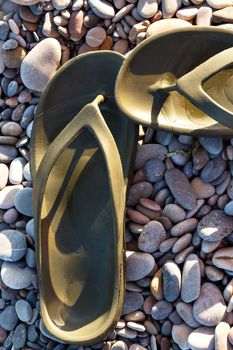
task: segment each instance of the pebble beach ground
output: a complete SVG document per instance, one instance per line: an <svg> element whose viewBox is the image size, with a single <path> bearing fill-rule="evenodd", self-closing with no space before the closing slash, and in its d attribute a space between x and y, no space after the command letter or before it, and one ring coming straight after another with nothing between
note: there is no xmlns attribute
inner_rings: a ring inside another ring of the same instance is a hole
<svg viewBox="0 0 233 350"><path fill-rule="evenodd" d="M115 329L105 342L88 346L61 344L50 338L41 322L35 256L32 204L32 185L29 161L29 146L32 126L40 96L46 84L60 66L73 57L84 52L107 49L126 54L147 37L170 28L195 25L224 27L233 32L233 0L107 0L53 0L49 1L27 0L0 0L0 227L0 350L38 350L42 349L67 350L89 350L93 349L114 350L180 350L233 350L233 139L194 137L140 128L139 145L136 157L134 178L127 200L126 241L126 293L122 316Z"/></svg>

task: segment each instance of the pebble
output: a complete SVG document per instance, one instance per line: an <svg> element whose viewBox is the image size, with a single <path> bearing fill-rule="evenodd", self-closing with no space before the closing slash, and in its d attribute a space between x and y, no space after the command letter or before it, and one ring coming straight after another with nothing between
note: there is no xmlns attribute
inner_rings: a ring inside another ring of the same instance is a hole
<svg viewBox="0 0 233 350"><path fill-rule="evenodd" d="M153 256L147 253L133 252L130 251L126 252L126 280L129 281L136 281L145 277L153 270L155 266L155 262Z"/></svg>
<svg viewBox="0 0 233 350"><path fill-rule="evenodd" d="M17 153L18 153L17 149L13 146L5 145L0 145L0 163L4 163L6 164L10 163L13 159L17 157Z"/></svg>
<svg viewBox="0 0 233 350"><path fill-rule="evenodd" d="M176 224L184 220L186 216L185 210L178 205L176 204L167 204L164 208L162 214L162 215L170 219L172 223Z"/></svg>
<svg viewBox="0 0 233 350"><path fill-rule="evenodd" d="M14 329L18 321L18 318L15 309L16 308L12 305L8 305L0 314L0 327L8 331L10 331Z"/></svg>
<svg viewBox="0 0 233 350"><path fill-rule="evenodd" d="M167 301L163 300L156 302L154 306L152 307L151 312L151 316L156 320L163 320L167 318L170 314L172 311L172 304Z"/></svg>
<svg viewBox="0 0 233 350"><path fill-rule="evenodd" d="M133 312L141 309L143 304L144 300L142 295L136 292L126 292L124 302L123 308L122 315L126 315Z"/></svg>
<svg viewBox="0 0 233 350"><path fill-rule="evenodd" d="M0 259L4 260L5 261L10 261L12 262L20 260L25 254L27 249L27 246L25 236L20 231L14 230L4 230L0 232Z"/></svg>
<svg viewBox="0 0 233 350"><path fill-rule="evenodd" d="M188 338L191 333L192 333L193 329L184 323L182 323L178 325L173 325L172 330L172 337L175 343L179 345L180 349L188 349L189 347L188 342Z"/></svg>
<svg viewBox="0 0 233 350"><path fill-rule="evenodd" d="M37 267L36 266L36 258L34 250L30 248L29 249L28 247L27 252L25 256L25 259L28 266L28 267L33 268Z"/></svg>
<svg viewBox="0 0 233 350"><path fill-rule="evenodd" d="M53 20L53 16L51 12L48 12L45 14L43 26L42 29L42 31L45 37L52 38L58 38L59 36L59 32L58 34L57 28Z"/></svg>
<svg viewBox="0 0 233 350"><path fill-rule="evenodd" d="M0 73L1 75L4 71L5 69L5 63L3 54L3 50L2 47L4 42L2 41L0 41Z"/></svg>
<svg viewBox="0 0 233 350"><path fill-rule="evenodd" d="M165 179L168 186L172 194L175 198L178 203L179 204L185 209L192 210L196 205L196 197L190 184L188 180L184 174L178 169L173 169L167 170L165 174Z"/></svg>
<svg viewBox="0 0 233 350"><path fill-rule="evenodd" d="M213 210L208 214L201 219L197 227L197 231L200 237L205 240L211 242L219 241L221 239L229 235L233 230L233 218L229 217L230 216L225 215L224 211L216 209L217 210Z"/></svg>
<svg viewBox="0 0 233 350"><path fill-rule="evenodd" d="M70 38L75 42L81 40L84 35L86 34L87 30L84 25L83 20L84 22L84 13L81 9L80 11L76 11L72 12L71 16L69 20L68 26L70 34Z"/></svg>
<svg viewBox="0 0 233 350"><path fill-rule="evenodd" d="M143 332L145 331L145 327L139 323L134 322L130 321L131 322L127 322L127 327L134 330L139 332Z"/></svg>
<svg viewBox="0 0 233 350"><path fill-rule="evenodd" d="M188 6L188 7L180 9L176 12L176 17L181 19L189 21L195 18L198 12L198 8L193 6ZM191 139L191 143L192 145L192 141Z"/></svg>
<svg viewBox="0 0 233 350"><path fill-rule="evenodd" d="M160 222L155 221L151 221L146 225L145 225L142 231L143 232L139 235L138 242L138 248L144 252L149 253L155 252L159 247L161 242L165 240L166 236L166 232L163 226Z"/></svg>
<svg viewBox="0 0 233 350"><path fill-rule="evenodd" d="M22 267L17 263L8 262L4 261L2 265L1 272L1 277L6 286L13 289L21 289L26 288L32 283L32 279L34 274L33 270L27 267Z"/></svg>
<svg viewBox="0 0 233 350"><path fill-rule="evenodd" d="M230 270L228 271L233 271L233 248L231 247L226 247L228 248L223 248L218 250L213 254L212 261L215 266L221 269Z"/></svg>
<svg viewBox="0 0 233 350"><path fill-rule="evenodd" d="M135 165L134 164L135 170L142 169L147 161L152 158L161 160L162 161L164 160L167 152L167 148L162 145L156 144L144 144L146 145L139 146L139 147L136 154Z"/></svg>
<svg viewBox="0 0 233 350"><path fill-rule="evenodd" d="M223 141L222 137L207 137L201 136L200 138L199 136L199 141L203 148L206 149L207 152L215 156L219 155L222 151L223 147Z"/></svg>
<svg viewBox="0 0 233 350"><path fill-rule="evenodd" d="M233 1L231 0L207 0L208 5L214 8L215 9L219 9L233 5Z"/></svg>
<svg viewBox="0 0 233 350"><path fill-rule="evenodd" d="M233 345L233 326L230 330L230 332L228 334L228 339L231 345Z"/></svg>
<svg viewBox="0 0 233 350"><path fill-rule="evenodd" d="M137 336L137 332L134 330L129 329L125 328L124 329L118 330L117 333L119 336L124 338L131 339L135 339Z"/></svg>
<svg viewBox="0 0 233 350"><path fill-rule="evenodd" d="M159 269L155 274L152 280L151 281L150 289L152 294L155 298L157 300L162 300L164 296L163 293L163 282L162 273L162 269Z"/></svg>
<svg viewBox="0 0 233 350"><path fill-rule="evenodd" d="M178 11L182 4L182 0L177 0L173 1L169 0L163 0L162 3L162 10L163 18L170 18L174 16L177 11Z"/></svg>
<svg viewBox="0 0 233 350"><path fill-rule="evenodd" d="M213 12L211 7L207 6L204 5L199 8L198 11L196 18L196 25L199 26L209 26L211 25L212 17L212 12Z"/></svg>
<svg viewBox="0 0 233 350"><path fill-rule="evenodd" d="M215 187L212 185L208 183L203 182L200 178L196 177L191 181L191 185L194 193L198 199L202 199L209 198L215 194Z"/></svg>
<svg viewBox="0 0 233 350"><path fill-rule="evenodd" d="M69 0L52 0L52 5L53 3L54 8L60 11L65 9L69 6L71 1Z"/></svg>
<svg viewBox="0 0 233 350"><path fill-rule="evenodd" d="M21 47L17 47L16 49L7 51L4 51L3 56L4 54L4 58L5 64L6 66L11 69L18 68L20 67L23 60L26 55L26 51Z"/></svg>
<svg viewBox="0 0 233 350"><path fill-rule="evenodd" d="M206 266L205 268L205 272L206 276L209 280L214 281L212 282L221 281L223 279L224 275L222 271L212 266Z"/></svg>
<svg viewBox="0 0 233 350"><path fill-rule="evenodd" d="M153 1L145 0L139 0L138 3L137 8L139 15L143 17L144 18L149 18L153 17L156 13L158 9L158 5L157 0L151 0Z"/></svg>
<svg viewBox="0 0 233 350"><path fill-rule="evenodd" d="M111 3L105 0L89 0L88 2L92 10L98 17L103 18L110 18L114 17L115 13L114 7L111 4Z"/></svg>
<svg viewBox="0 0 233 350"><path fill-rule="evenodd" d="M178 28L191 26L191 23L188 22L184 20L176 18L170 18L168 19L163 19L159 21L153 22L155 23L150 24L147 30L147 37L149 37L153 35L167 31L168 28L172 30L172 29L176 29Z"/></svg>
<svg viewBox="0 0 233 350"><path fill-rule="evenodd" d="M226 215L233 216L233 201L231 201L227 203L224 208L224 212Z"/></svg>
<svg viewBox="0 0 233 350"><path fill-rule="evenodd" d="M5 21L0 20L0 40L6 41L4 40L6 40L10 29L8 23L4 22Z"/></svg>
<svg viewBox="0 0 233 350"><path fill-rule="evenodd" d="M21 299L22 300L18 300L15 305L15 309L18 317L22 322L26 322L26 323L30 321L32 317L32 308L30 304L25 300Z"/></svg>
<svg viewBox="0 0 233 350"><path fill-rule="evenodd" d="M52 38L48 38L43 40L34 47L27 55L23 61L20 70L20 75L23 82L26 87L32 90L38 91L42 91L47 83L52 77L55 73L57 69L60 62L61 56L61 48L59 43L56 39Z"/></svg>
<svg viewBox="0 0 233 350"><path fill-rule="evenodd" d="M22 214L31 217L33 216L32 201L32 189L30 188L24 188L17 192L17 194L15 195L15 199L14 202L16 209Z"/></svg>
<svg viewBox="0 0 233 350"><path fill-rule="evenodd" d="M101 45L104 41L106 37L106 33L104 29L100 27L94 27L87 32L86 37L86 42L89 46L93 47L97 47Z"/></svg>
<svg viewBox="0 0 233 350"><path fill-rule="evenodd" d="M11 0L13 3L21 5L28 6L36 4L40 1L38 0Z"/></svg>
<svg viewBox="0 0 233 350"><path fill-rule="evenodd" d="M210 327L215 326L221 322L225 314L226 310L226 306L222 294L216 285L207 282L202 285L201 290L199 298L194 302L193 309L193 314L196 320L203 325Z"/></svg>
<svg viewBox="0 0 233 350"><path fill-rule="evenodd" d="M163 291L165 299L170 302L175 301L178 297L180 293L181 285L181 273L179 267L173 261L169 261L164 264L162 268L163 282Z"/></svg>
<svg viewBox="0 0 233 350"><path fill-rule="evenodd" d="M12 50L18 47L18 42L14 39L8 39L7 42L6 40L2 46L2 49L6 51L8 50Z"/></svg>
<svg viewBox="0 0 233 350"><path fill-rule="evenodd" d="M166 168L165 164L160 160L158 159L151 159L147 161L146 162L144 166L144 172L145 180L152 183L156 183L163 179Z"/></svg>
<svg viewBox="0 0 233 350"><path fill-rule="evenodd" d="M27 333L26 326L24 324L21 324L17 325L14 331L13 337L12 339L13 345L16 350L18 349L22 349L25 346L27 337Z"/></svg>
<svg viewBox="0 0 233 350"><path fill-rule="evenodd" d="M8 185L0 191L0 209L8 209L13 207L14 206L15 198L16 194L24 187L21 185Z"/></svg>
<svg viewBox="0 0 233 350"><path fill-rule="evenodd" d="M189 218L191 219L187 219L181 222L180 222L171 228L170 232L172 236L177 237L179 237L186 233L192 232L197 228L198 224L198 220L194 218Z"/></svg>
<svg viewBox="0 0 233 350"><path fill-rule="evenodd" d="M34 239L34 219L32 219L28 221L26 225L26 233Z"/></svg>
<svg viewBox="0 0 233 350"><path fill-rule="evenodd" d="M0 190L2 190L6 185L8 181L8 178L9 170L6 164L0 163Z"/></svg>
<svg viewBox="0 0 233 350"><path fill-rule="evenodd" d="M201 172L200 177L203 182L207 182L207 183L215 180L222 175L226 167L226 161L219 156L215 157L217 158L214 158L207 163L204 167Z"/></svg>
<svg viewBox="0 0 233 350"><path fill-rule="evenodd" d="M175 254L179 253L181 251L190 245L192 241L192 237L193 237L191 233L187 233L184 235L176 241L172 248L172 252Z"/></svg>
<svg viewBox="0 0 233 350"><path fill-rule="evenodd" d="M185 261L182 274L182 280L181 297L184 302L189 303L195 300L199 297L200 293L201 283L201 273L199 261L198 256L195 254L192 254L188 255Z"/></svg>
<svg viewBox="0 0 233 350"><path fill-rule="evenodd" d="M21 184L23 180L23 170L26 163L25 159L22 157L17 157L11 162L9 172L9 182L14 185L19 184Z"/></svg>
<svg viewBox="0 0 233 350"><path fill-rule="evenodd" d="M196 321L193 315L192 310L192 304L190 304L182 302L178 302L176 305L176 310L177 312L187 325L193 328L196 328L200 326L200 323Z"/></svg>
<svg viewBox="0 0 233 350"><path fill-rule="evenodd" d="M203 148L200 146L198 149L193 152L193 161L194 167L196 170L200 170L208 163L209 159L209 155L207 151Z"/></svg>
<svg viewBox="0 0 233 350"><path fill-rule="evenodd" d="M131 186L128 194L127 201L127 205L130 206L134 206L139 203L140 198L147 198L151 195L153 190L153 186L148 182L143 181L135 184Z"/></svg>
<svg viewBox="0 0 233 350"><path fill-rule="evenodd" d="M230 327L228 323L224 322L221 322L216 326L215 331L215 350L228 350L228 334L230 330Z"/></svg>
<svg viewBox="0 0 233 350"><path fill-rule="evenodd" d="M188 346L189 346L191 350L215 350L214 329L215 328L207 327L201 327L196 329L189 335L188 340Z"/></svg>
<svg viewBox="0 0 233 350"><path fill-rule="evenodd" d="M117 341L112 345L111 350L128 350L128 346L127 345L124 341L120 340Z"/></svg>

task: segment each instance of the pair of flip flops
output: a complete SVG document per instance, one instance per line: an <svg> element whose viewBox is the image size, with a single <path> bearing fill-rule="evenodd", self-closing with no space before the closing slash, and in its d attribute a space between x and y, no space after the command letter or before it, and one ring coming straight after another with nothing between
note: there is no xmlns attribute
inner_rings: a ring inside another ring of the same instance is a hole
<svg viewBox="0 0 233 350"><path fill-rule="evenodd" d="M36 244L42 318L48 331L58 339L68 343L89 344L102 340L114 326L120 315L124 297L124 220L127 189L131 178L138 133L138 123L175 132L212 135L232 135L233 114L233 68L231 56L233 49L233 35L228 31L210 28L185 28L152 37L137 47L125 60L120 54L105 51L86 54L72 59L61 68L46 87L40 102L31 140L31 167L33 179L33 196L35 220Z"/></svg>

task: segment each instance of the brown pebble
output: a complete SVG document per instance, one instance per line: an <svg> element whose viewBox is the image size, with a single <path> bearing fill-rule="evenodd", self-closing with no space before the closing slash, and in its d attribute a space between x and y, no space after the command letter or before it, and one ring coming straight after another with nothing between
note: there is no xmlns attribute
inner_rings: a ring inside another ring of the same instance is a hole
<svg viewBox="0 0 233 350"><path fill-rule="evenodd" d="M78 41L86 34L87 30L84 26L83 22L84 18L84 13L81 9L80 11L76 11L72 12L71 16L69 20L68 26L70 33L70 39L74 41Z"/></svg>
<svg viewBox="0 0 233 350"><path fill-rule="evenodd" d="M163 295L163 286L162 273L162 269L160 268L156 273L153 278L151 282L151 287L150 285L151 292L155 299L159 301L160 300L162 300L164 296Z"/></svg>
<svg viewBox="0 0 233 350"><path fill-rule="evenodd" d="M189 218L191 219L187 219L179 223L172 227L171 231L171 235L175 237L177 237L181 236L186 233L193 232L196 228L198 224L198 220L194 218Z"/></svg>
<svg viewBox="0 0 233 350"><path fill-rule="evenodd" d="M98 27L94 27L89 30L86 35L86 42L89 46L93 47L97 47L101 45L104 41L106 37L106 33L104 29L105 28Z"/></svg>
<svg viewBox="0 0 233 350"><path fill-rule="evenodd" d="M144 225L148 223L149 223L150 219L146 216L139 212L139 211L131 209L127 209L126 213L127 213L128 218L132 221L138 224Z"/></svg>
<svg viewBox="0 0 233 350"><path fill-rule="evenodd" d="M100 50L111 50L113 45L113 41L111 36L106 36L105 40L103 42L100 47Z"/></svg>
<svg viewBox="0 0 233 350"><path fill-rule="evenodd" d="M156 302L155 298L151 295L149 295L149 296L145 298L143 306L143 311L144 309L145 314L149 315L151 314L151 310L154 305Z"/></svg>

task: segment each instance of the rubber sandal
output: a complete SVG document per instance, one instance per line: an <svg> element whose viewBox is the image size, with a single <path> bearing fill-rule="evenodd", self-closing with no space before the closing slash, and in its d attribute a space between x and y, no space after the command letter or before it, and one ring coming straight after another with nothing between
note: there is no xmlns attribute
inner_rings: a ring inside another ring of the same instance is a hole
<svg viewBox="0 0 233 350"><path fill-rule="evenodd" d="M123 59L121 55L110 52L84 54L73 59L62 67L49 83L42 97L33 129L31 149L33 184L33 201L34 205L37 261L39 277L40 299L42 317L47 330L58 339L64 342L82 344L91 344L103 340L115 325L120 316L124 295L124 218L127 183L131 179L132 164L137 143L138 127L118 110L114 100L114 85L116 76Z"/></svg>
<svg viewBox="0 0 233 350"><path fill-rule="evenodd" d="M225 29L200 27L187 27L162 33L147 39L136 47L126 59L119 72L115 88L115 94L118 105L122 111L139 124L178 133L213 135L233 135L233 117L233 34Z"/></svg>

